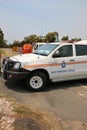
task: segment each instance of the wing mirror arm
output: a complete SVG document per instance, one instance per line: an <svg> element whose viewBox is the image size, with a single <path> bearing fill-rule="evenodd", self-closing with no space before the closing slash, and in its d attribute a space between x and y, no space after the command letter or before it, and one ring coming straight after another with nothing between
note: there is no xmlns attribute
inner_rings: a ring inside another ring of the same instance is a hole
<svg viewBox="0 0 87 130"><path fill-rule="evenodd" d="M61 57L60 53L54 53L52 57L55 58Z"/></svg>

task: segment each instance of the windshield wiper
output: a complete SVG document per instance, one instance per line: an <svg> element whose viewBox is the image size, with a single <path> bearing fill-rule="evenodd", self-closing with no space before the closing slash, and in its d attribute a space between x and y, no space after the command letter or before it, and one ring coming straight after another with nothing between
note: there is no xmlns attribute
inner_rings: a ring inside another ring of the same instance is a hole
<svg viewBox="0 0 87 130"><path fill-rule="evenodd" d="M32 53L34 54L46 56L48 55L46 54L34 52Z"/></svg>
<svg viewBox="0 0 87 130"><path fill-rule="evenodd" d="M39 56L39 53L35 52L32 53L34 54L38 54Z"/></svg>
<svg viewBox="0 0 87 130"><path fill-rule="evenodd" d="M42 54L40 53L39 55L47 56L47 54L43 54L42 52Z"/></svg>

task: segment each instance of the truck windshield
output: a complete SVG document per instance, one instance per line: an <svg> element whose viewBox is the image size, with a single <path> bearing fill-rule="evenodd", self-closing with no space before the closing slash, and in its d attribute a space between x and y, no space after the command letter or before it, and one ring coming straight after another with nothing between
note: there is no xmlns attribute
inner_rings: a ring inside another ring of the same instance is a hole
<svg viewBox="0 0 87 130"><path fill-rule="evenodd" d="M38 49L32 52L35 54L47 56L59 45L57 44L47 43L49 44L46 44L42 46Z"/></svg>

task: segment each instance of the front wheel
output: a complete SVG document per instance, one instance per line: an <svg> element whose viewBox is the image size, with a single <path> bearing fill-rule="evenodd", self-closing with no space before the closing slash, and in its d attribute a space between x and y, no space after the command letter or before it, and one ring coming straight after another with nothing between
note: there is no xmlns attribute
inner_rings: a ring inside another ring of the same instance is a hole
<svg viewBox="0 0 87 130"><path fill-rule="evenodd" d="M47 83L47 79L45 74L41 72L34 72L29 76L31 77L27 78L27 87L31 90L36 91L40 91L44 88L46 87Z"/></svg>

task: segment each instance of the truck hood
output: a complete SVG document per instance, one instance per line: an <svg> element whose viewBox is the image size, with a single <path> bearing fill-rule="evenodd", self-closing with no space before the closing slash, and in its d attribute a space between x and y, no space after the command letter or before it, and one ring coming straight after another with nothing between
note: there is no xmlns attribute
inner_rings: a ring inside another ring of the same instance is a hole
<svg viewBox="0 0 87 130"><path fill-rule="evenodd" d="M24 62L28 62L33 61L44 58L45 57L47 56L44 56L31 53L27 54L22 54L15 56L9 58L14 61L18 61L23 63Z"/></svg>

